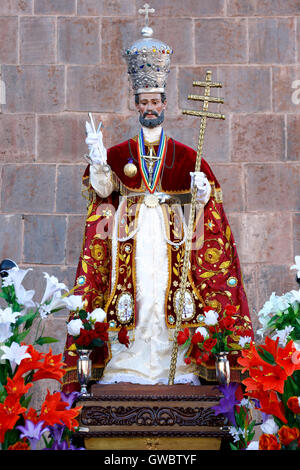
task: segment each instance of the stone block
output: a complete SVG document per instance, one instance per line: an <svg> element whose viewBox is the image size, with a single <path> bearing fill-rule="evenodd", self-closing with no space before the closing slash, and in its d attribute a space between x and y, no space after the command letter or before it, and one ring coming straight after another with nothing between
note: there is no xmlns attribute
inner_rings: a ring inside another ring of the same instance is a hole
<svg viewBox="0 0 300 470"><path fill-rule="evenodd" d="M56 62L56 20L52 17L24 17L20 19L20 62L23 64L50 64Z"/></svg>
<svg viewBox="0 0 300 470"><path fill-rule="evenodd" d="M215 163L212 168L215 175L221 186L223 195L223 201L225 210L231 212L239 212L243 211L245 206L244 202L243 179L243 173L242 166L238 164L228 164Z"/></svg>
<svg viewBox="0 0 300 470"><path fill-rule="evenodd" d="M228 0L227 5L227 16L232 16L290 16L299 14L299 3L294 0L266 0L262 2L255 0Z"/></svg>
<svg viewBox="0 0 300 470"><path fill-rule="evenodd" d="M125 64L122 66L101 66L69 66L67 76L67 109L74 111L101 112L111 112L116 113L121 112L126 109L128 95L127 84L125 79L127 72Z"/></svg>
<svg viewBox="0 0 300 470"><path fill-rule="evenodd" d="M283 116L274 114L233 114L231 120L231 160L242 162L272 161L285 160L285 124Z"/></svg>
<svg viewBox="0 0 300 470"><path fill-rule="evenodd" d="M300 166L290 163L268 163L264 164L247 164L245 168L246 208L251 211L276 211L280 208L283 211L295 211L300 210L299 185L300 177Z"/></svg>
<svg viewBox="0 0 300 470"><path fill-rule="evenodd" d="M299 112L300 106L299 95L300 81L300 65L296 66L288 65L284 67L278 66L273 66L272 71L273 83L272 88L273 110L276 112L288 112L295 113ZM298 97L297 101L294 100Z"/></svg>
<svg viewBox="0 0 300 470"><path fill-rule="evenodd" d="M65 94L64 93L64 66L58 65L27 65L21 66L3 65L1 69L6 88L6 103L2 107L3 112L12 113L45 113L58 112L64 109Z"/></svg>
<svg viewBox="0 0 300 470"><path fill-rule="evenodd" d="M33 7L33 0L6 0L0 3L0 15L4 16L17 15L29 15L32 13Z"/></svg>
<svg viewBox="0 0 300 470"><path fill-rule="evenodd" d="M100 60L100 39L99 35L100 27L98 18L60 17L62 18L58 18L58 60L60 63L75 64L98 64Z"/></svg>
<svg viewBox="0 0 300 470"><path fill-rule="evenodd" d="M242 63L247 63L247 24L245 19L236 19L231 18L225 19L221 18L215 19L203 19L195 21L195 56L197 64Z"/></svg>
<svg viewBox="0 0 300 470"><path fill-rule="evenodd" d="M280 64L295 63L295 45L294 22L294 18L249 18L249 63L265 63Z"/></svg>
<svg viewBox="0 0 300 470"><path fill-rule="evenodd" d="M204 66L184 67L179 67L177 82L178 84L178 103L179 109L184 110L184 109L199 110L200 106L198 101L189 100L187 95L194 94L203 94L204 88L196 86L193 86L193 81L205 81L207 69L212 71L212 81L219 81L218 73L218 69L216 66L212 65L207 66L203 65ZM223 113L223 109L224 105L217 106L213 103L209 103L209 111L214 112L218 110ZM221 93L219 88L215 88L211 90L211 96L218 97L223 97L223 92Z"/></svg>
<svg viewBox="0 0 300 470"><path fill-rule="evenodd" d="M241 214L241 226L239 252L240 258L242 263L250 263L281 264L285 264L288 259L292 259L292 215L286 212L268 212L264 213L249 213Z"/></svg>
<svg viewBox="0 0 300 470"><path fill-rule="evenodd" d="M171 2L162 2L159 0L151 0L151 7L156 9L155 13L150 15L153 19L153 25L158 17L183 17L187 16L191 17L214 16L224 16L224 0L186 0L183 2L179 0L174 0ZM144 0L136 0L137 7L137 11L144 6Z"/></svg>
<svg viewBox="0 0 300 470"><path fill-rule="evenodd" d="M24 237L23 262L27 264L64 264L65 256L66 228L66 217L61 215L24 215Z"/></svg>
<svg viewBox="0 0 300 470"><path fill-rule="evenodd" d="M68 216L67 223L67 231L66 254L66 260L67 264L77 266L83 242L86 215L82 216Z"/></svg>
<svg viewBox="0 0 300 470"><path fill-rule="evenodd" d="M55 165L41 165L33 164L15 165L11 164L3 166L2 181L2 211L7 212L37 213L46 212L52 212L54 208L55 178Z"/></svg>
<svg viewBox="0 0 300 470"><path fill-rule="evenodd" d="M86 201L81 194L82 186L82 178L86 165L83 166L79 165L59 165L57 172L57 181L56 204L56 213L67 214L71 213L76 214L86 214Z"/></svg>
<svg viewBox="0 0 300 470"><path fill-rule="evenodd" d="M257 317L257 310L258 306L257 299L257 268L255 264L249 264L243 264L241 267L242 274L244 285L245 292L247 297L250 315L254 332L259 328Z"/></svg>
<svg viewBox="0 0 300 470"><path fill-rule="evenodd" d="M299 139L300 133L300 114L288 114L287 117L287 160L300 161L300 137ZM299 104L299 110L300 108L300 102Z"/></svg>
<svg viewBox="0 0 300 470"><path fill-rule="evenodd" d="M127 16L134 15L136 11L135 4L135 0L127 0L126 2L122 0L107 1L91 0L78 0L77 7L77 11L78 15L87 16Z"/></svg>
<svg viewBox="0 0 300 470"><path fill-rule="evenodd" d="M293 215L293 239L294 257L296 256L300 256L300 213L296 213L294 214ZM296 271L293 272L296 273Z"/></svg>
<svg viewBox="0 0 300 470"><path fill-rule="evenodd" d="M0 156L0 161L8 162L24 162L33 161L35 157L35 120L34 115L6 114L0 114L0 139L1 143Z"/></svg>
<svg viewBox="0 0 300 470"><path fill-rule="evenodd" d="M34 14L54 14L71 15L76 13L76 0L35 0L34 7Z"/></svg>
<svg viewBox="0 0 300 470"><path fill-rule="evenodd" d="M118 18L120 17L103 17L101 21L101 33L102 63L105 65L111 64L116 65L125 64L125 60L122 56L122 52L135 41L140 38L140 29L138 26L136 18L126 17Z"/></svg>
<svg viewBox="0 0 300 470"><path fill-rule="evenodd" d="M18 264L21 259L21 249L22 245L23 231L21 215L15 214L0 214L0 261L6 258L10 259L14 261Z"/></svg>
<svg viewBox="0 0 300 470"><path fill-rule="evenodd" d="M1 46L0 51L0 62L1 64L5 63L8 64L17 62L17 36L16 32L18 28L18 21L17 17L0 17L0 42Z"/></svg>
<svg viewBox="0 0 300 470"><path fill-rule="evenodd" d="M235 66L220 66L218 70L218 79L223 85L220 95L224 97L225 102L222 106L222 113L226 115L227 112L232 112L254 113L271 111L271 72L269 67L257 66L243 66L237 65Z"/></svg>
<svg viewBox="0 0 300 470"><path fill-rule="evenodd" d="M37 127L37 161L48 162L71 163L84 162L84 154L88 152L88 148L85 142L86 135L85 130L85 122L90 120L87 114L63 113L62 114L44 115L38 116Z"/></svg>

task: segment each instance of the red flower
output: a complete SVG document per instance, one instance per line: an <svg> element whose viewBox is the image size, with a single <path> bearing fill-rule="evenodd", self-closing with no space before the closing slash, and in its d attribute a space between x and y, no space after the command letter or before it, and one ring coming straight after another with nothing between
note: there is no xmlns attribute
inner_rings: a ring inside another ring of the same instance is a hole
<svg viewBox="0 0 300 470"><path fill-rule="evenodd" d="M29 371L31 371L39 368L40 366L40 362L42 359L44 355L44 353L39 353L41 352L36 351L32 345L29 345L26 352L30 354L31 358L27 358L22 360L16 371L14 375L14 380L16 380L23 375Z"/></svg>
<svg viewBox="0 0 300 470"><path fill-rule="evenodd" d="M287 446L293 441L298 439L300 437L300 433L299 429L295 427L291 428L287 426L283 426L279 429L278 434L279 438L282 445Z"/></svg>
<svg viewBox="0 0 300 470"><path fill-rule="evenodd" d="M196 332L193 336L191 340L192 344L196 344L201 343L203 342L204 338L201 334L200 332Z"/></svg>
<svg viewBox="0 0 300 470"><path fill-rule="evenodd" d="M19 415L25 412L26 408L22 407L19 402L14 396L9 395L5 398L4 403L0 403L0 442L4 441L6 431L13 429L15 425L19 418Z"/></svg>
<svg viewBox="0 0 300 470"><path fill-rule="evenodd" d="M293 396L288 399L287 404L288 407L293 413L298 414L300 413L299 397Z"/></svg>
<svg viewBox="0 0 300 470"><path fill-rule="evenodd" d="M274 434L262 434L259 439L259 450L280 450L280 444Z"/></svg>
<svg viewBox="0 0 300 470"><path fill-rule="evenodd" d="M275 416L279 419L284 423L287 424L287 420L284 413L285 411L284 406L282 402L278 400L277 393L272 390L270 391L259 391L248 394L251 396L259 400L260 404L260 411L269 415Z"/></svg>
<svg viewBox="0 0 300 470"><path fill-rule="evenodd" d="M217 342L218 341L214 338L209 338L205 340L203 344L203 349L204 347L205 351L209 351L210 352L216 344Z"/></svg>
<svg viewBox="0 0 300 470"><path fill-rule="evenodd" d="M182 345L188 340L189 336L189 329L187 328L185 328L183 332L181 331L179 332L177 337L177 341L179 345Z"/></svg>
<svg viewBox="0 0 300 470"><path fill-rule="evenodd" d="M76 344L81 347L85 347L88 348L95 337L95 330L88 330L81 328L79 337L76 340Z"/></svg>
<svg viewBox="0 0 300 470"><path fill-rule="evenodd" d="M25 439L19 441L14 444L9 446L7 450L30 450L30 446L26 438L23 438Z"/></svg>
<svg viewBox="0 0 300 470"><path fill-rule="evenodd" d="M299 370L300 368L300 362L295 361L295 354L293 353L297 353L297 351L294 345L293 340L292 340L284 347L286 348L280 348L279 347L276 361L279 365L283 367L287 375L290 376L294 373L295 370Z"/></svg>
<svg viewBox="0 0 300 470"><path fill-rule="evenodd" d="M43 362L40 363L38 369L34 374L32 380L34 382L38 380L45 379L52 379L61 382L62 377L66 374L66 370L63 368L65 364L62 361L62 354L54 355L53 356L51 347L47 354L44 354Z"/></svg>
<svg viewBox="0 0 300 470"><path fill-rule="evenodd" d="M118 334L118 339L120 343L125 345L128 349L129 343L129 337L127 333L127 328L124 326L123 325Z"/></svg>
<svg viewBox="0 0 300 470"><path fill-rule="evenodd" d="M227 304L229 305L226 305L224 309L225 315L232 316L237 314L237 308L233 305Z"/></svg>
<svg viewBox="0 0 300 470"><path fill-rule="evenodd" d="M95 328L95 332L98 338L105 342L109 341L108 340L108 332L109 324L104 322L96 322L94 326Z"/></svg>
<svg viewBox="0 0 300 470"><path fill-rule="evenodd" d="M65 424L66 427L71 430L78 426L77 420L75 419L78 415L82 407L79 407L68 409L69 405L67 402L62 402L60 392L53 393L52 396L48 391L44 402L42 406L40 415L39 420L45 422L45 426L52 426L55 424Z"/></svg>
<svg viewBox="0 0 300 470"><path fill-rule="evenodd" d="M222 330L228 330L232 331L235 323L235 321L231 316L227 316L223 318L219 321L219 324Z"/></svg>
<svg viewBox="0 0 300 470"><path fill-rule="evenodd" d="M23 377L17 377L15 380L15 377L12 379L8 377L7 380L7 384L8 385L4 386L6 390L8 395L12 396L16 399L14 400L19 400L21 397L27 393L29 389L32 385L33 384L29 383L26 385Z"/></svg>
<svg viewBox="0 0 300 470"><path fill-rule="evenodd" d="M186 364L190 364L191 362L191 358L190 357L186 357L184 360L184 361Z"/></svg>

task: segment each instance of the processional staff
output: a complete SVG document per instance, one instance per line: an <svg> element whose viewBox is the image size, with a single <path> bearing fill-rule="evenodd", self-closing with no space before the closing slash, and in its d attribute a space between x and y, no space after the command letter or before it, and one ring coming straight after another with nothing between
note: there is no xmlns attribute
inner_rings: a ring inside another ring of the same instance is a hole
<svg viewBox="0 0 300 470"><path fill-rule="evenodd" d="M171 359L168 384L170 385L174 384L178 352L178 346L177 337L181 326L185 300L185 294L187 283L193 234L194 220L196 207L197 188L195 184L192 189L191 208L190 208L184 257L181 276L179 300L175 329ZM188 95L188 99L192 100L203 101L203 108L201 111L185 110L181 111L184 114L201 117L200 130L197 149L197 153L195 167L195 172L199 172L201 167L201 163L206 123L206 118L225 119L225 115L218 113L212 113L208 112L208 102L220 103L224 103L223 98L210 97L210 89L213 87L222 87L221 82L212 82L212 71L206 71L206 81L193 81L193 86L205 87L204 95Z"/></svg>

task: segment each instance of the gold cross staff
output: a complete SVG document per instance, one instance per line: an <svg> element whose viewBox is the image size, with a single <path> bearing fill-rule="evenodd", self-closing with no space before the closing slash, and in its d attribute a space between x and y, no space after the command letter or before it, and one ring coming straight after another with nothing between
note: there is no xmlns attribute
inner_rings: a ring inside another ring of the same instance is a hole
<svg viewBox="0 0 300 470"><path fill-rule="evenodd" d="M192 243L197 191L196 185L194 185L192 189L191 209L190 209L185 247L184 257L181 276L178 311L176 321L170 367L168 384L170 385L174 384L178 351L178 345L177 338L181 325L185 299L185 293L187 285L188 274L190 259L190 255ZM184 114L201 117L200 129L195 167L195 172L200 171L203 146L207 118L225 119L225 115L218 113L212 113L208 112L208 102L224 103L223 98L210 97L210 91L211 87L222 87L222 84L218 82L212 82L212 71L206 71L206 81L194 81L193 86L205 87L204 95L189 95L188 99L200 101L203 101L203 107L202 111L184 110L181 112Z"/></svg>

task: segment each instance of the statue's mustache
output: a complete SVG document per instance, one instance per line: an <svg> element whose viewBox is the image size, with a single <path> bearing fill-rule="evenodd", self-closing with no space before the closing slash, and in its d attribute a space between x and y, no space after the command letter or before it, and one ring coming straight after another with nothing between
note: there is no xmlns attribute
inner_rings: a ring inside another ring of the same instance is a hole
<svg viewBox="0 0 300 470"><path fill-rule="evenodd" d="M143 118L144 118L148 115L153 115L157 117L159 117L159 116L158 112L154 111L147 111L143 114Z"/></svg>

